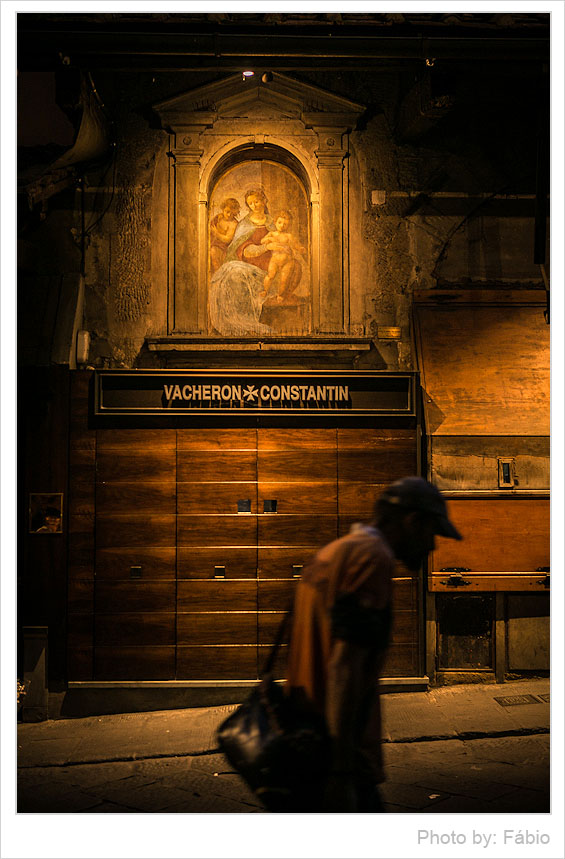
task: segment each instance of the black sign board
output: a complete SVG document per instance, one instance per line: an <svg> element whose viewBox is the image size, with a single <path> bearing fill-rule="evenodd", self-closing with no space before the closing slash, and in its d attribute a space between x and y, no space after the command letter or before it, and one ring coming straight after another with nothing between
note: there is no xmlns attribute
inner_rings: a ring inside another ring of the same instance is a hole
<svg viewBox="0 0 565 859"><path fill-rule="evenodd" d="M95 386L95 415L225 415L248 414L353 415L357 416L374 414L411 416L415 415L414 374L373 371L360 371L347 374L334 371L311 372L307 371L288 372L284 371L253 372L241 371L107 371L96 371Z"/></svg>

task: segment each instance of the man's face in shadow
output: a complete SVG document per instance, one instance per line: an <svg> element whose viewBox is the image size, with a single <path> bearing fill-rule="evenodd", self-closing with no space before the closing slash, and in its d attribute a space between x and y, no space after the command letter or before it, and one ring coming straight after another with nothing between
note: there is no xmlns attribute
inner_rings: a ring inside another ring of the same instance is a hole
<svg viewBox="0 0 565 859"><path fill-rule="evenodd" d="M400 517L396 543L394 547L396 557L401 561L412 571L417 571L425 561L428 555L435 547L435 535L437 531L437 522L433 516L419 511L410 511Z"/></svg>

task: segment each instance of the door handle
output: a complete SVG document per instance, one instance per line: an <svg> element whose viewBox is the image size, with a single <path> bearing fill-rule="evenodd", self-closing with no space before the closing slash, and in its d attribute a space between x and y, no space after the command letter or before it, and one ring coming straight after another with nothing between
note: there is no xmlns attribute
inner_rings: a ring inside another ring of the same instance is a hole
<svg viewBox="0 0 565 859"><path fill-rule="evenodd" d="M215 565L214 568L214 578L218 579L223 578L225 578L225 565Z"/></svg>
<svg viewBox="0 0 565 859"><path fill-rule="evenodd" d="M302 573L303 565L301 564L296 564L292 566L293 574L293 578L300 578Z"/></svg>

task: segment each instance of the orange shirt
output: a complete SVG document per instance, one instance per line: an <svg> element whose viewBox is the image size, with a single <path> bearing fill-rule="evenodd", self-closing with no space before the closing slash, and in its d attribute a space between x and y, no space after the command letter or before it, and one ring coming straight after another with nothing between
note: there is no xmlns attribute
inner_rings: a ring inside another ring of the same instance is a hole
<svg viewBox="0 0 565 859"><path fill-rule="evenodd" d="M392 551L378 530L370 526L356 524L348 535L330 543L318 552L311 563L304 569L296 592L287 676L289 690L299 690L322 713L325 709L328 663L332 650L332 608L339 597L354 595L360 607L376 610L385 610L390 606L392 583L395 561ZM371 680L376 684L378 677Z"/></svg>

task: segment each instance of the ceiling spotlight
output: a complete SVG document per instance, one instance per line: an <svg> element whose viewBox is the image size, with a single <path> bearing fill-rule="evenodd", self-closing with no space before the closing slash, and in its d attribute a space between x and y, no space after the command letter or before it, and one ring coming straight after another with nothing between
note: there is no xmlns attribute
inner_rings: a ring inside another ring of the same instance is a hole
<svg viewBox="0 0 565 859"><path fill-rule="evenodd" d="M251 70L246 70L242 72L243 79L245 82L245 79L254 75L254 72Z"/></svg>

